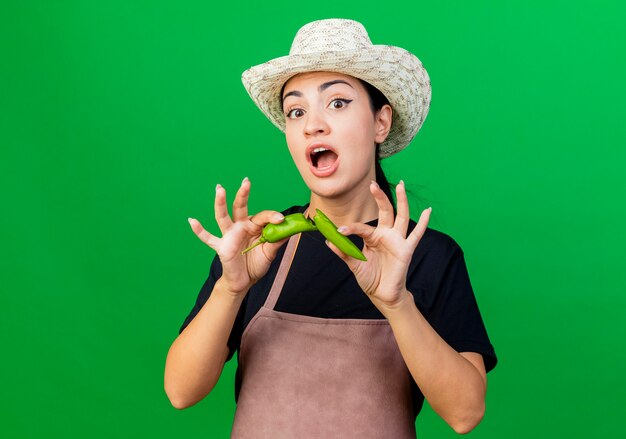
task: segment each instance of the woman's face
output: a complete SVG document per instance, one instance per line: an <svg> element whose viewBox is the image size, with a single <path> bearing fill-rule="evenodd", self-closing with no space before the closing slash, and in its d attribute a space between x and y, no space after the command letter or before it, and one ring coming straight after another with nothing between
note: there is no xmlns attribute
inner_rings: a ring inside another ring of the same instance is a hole
<svg viewBox="0 0 626 439"><path fill-rule="evenodd" d="M347 194L356 187L367 188L371 180L375 179L375 143L382 143L386 137L391 126L391 108L386 106L374 116L367 91L358 79L344 74L328 72L310 72L294 76L285 85L282 96L286 125L286 140L293 159L305 182L312 192L323 197L336 197Z"/></svg>

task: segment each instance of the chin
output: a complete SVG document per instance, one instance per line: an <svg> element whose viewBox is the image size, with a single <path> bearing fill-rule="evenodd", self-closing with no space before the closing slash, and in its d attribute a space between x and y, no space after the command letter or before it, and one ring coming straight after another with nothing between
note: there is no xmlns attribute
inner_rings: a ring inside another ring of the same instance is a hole
<svg viewBox="0 0 626 439"><path fill-rule="evenodd" d="M311 191L313 193L320 197L325 198L336 198L346 194L350 191L350 184L344 181L337 179L325 179L321 181L314 181L307 185Z"/></svg>

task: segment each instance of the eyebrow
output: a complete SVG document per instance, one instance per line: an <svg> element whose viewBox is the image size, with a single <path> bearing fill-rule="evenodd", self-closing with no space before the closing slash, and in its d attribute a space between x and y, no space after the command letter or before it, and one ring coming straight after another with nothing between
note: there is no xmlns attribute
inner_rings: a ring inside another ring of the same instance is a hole
<svg viewBox="0 0 626 439"><path fill-rule="evenodd" d="M349 83L343 80L339 79L335 80L334 80L326 82L322 84L318 87L318 91L321 92L325 90L331 86L340 83L345 84L353 88ZM302 93L296 90L294 90L284 95L282 99L284 101L288 96L292 96L301 97L304 95Z"/></svg>

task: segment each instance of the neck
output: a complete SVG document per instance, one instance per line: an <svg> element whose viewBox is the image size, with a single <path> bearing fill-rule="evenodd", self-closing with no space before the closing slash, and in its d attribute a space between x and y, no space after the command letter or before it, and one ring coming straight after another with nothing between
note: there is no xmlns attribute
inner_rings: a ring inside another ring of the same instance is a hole
<svg viewBox="0 0 626 439"><path fill-rule="evenodd" d="M369 181L363 183L357 191L352 191L341 196L329 198L320 196L312 192L307 216L312 217L317 213L315 209L319 209L327 215L337 227L357 222L361 223L365 223L378 218L378 207L369 189Z"/></svg>

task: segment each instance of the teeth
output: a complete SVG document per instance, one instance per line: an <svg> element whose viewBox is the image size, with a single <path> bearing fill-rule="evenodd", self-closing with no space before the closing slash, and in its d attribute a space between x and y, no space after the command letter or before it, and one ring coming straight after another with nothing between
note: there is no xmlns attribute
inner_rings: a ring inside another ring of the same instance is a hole
<svg viewBox="0 0 626 439"><path fill-rule="evenodd" d="M316 147L313 151L314 154L317 153L325 151L329 151L328 150L327 148L319 147L317 149Z"/></svg>

